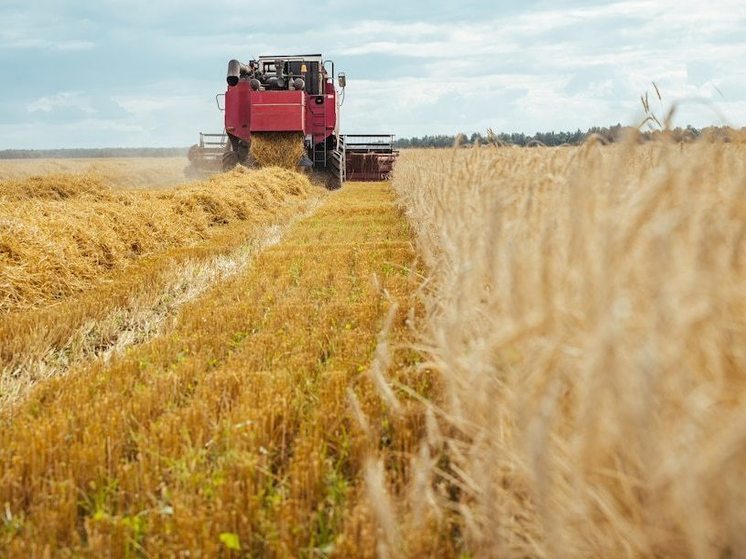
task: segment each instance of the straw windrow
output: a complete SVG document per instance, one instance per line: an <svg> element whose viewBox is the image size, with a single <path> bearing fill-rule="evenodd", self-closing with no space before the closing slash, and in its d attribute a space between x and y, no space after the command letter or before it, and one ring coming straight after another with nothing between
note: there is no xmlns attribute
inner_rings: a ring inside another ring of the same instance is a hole
<svg viewBox="0 0 746 559"><path fill-rule="evenodd" d="M202 182L183 186L175 189L130 192L108 189L97 175L55 175L0 182L0 313L62 300L73 293L82 291L101 279L102 274L125 267L141 257L166 249L191 245L209 239L216 227L236 222L255 222L281 210L284 201L290 198L308 196L311 186L307 178L291 171L273 168L251 171L241 168Z"/></svg>

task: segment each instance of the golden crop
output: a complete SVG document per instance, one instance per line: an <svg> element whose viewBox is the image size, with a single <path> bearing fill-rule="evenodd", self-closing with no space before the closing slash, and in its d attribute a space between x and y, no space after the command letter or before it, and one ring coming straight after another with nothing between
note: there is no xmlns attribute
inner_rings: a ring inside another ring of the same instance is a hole
<svg viewBox="0 0 746 559"><path fill-rule="evenodd" d="M15 180L52 174L93 175L101 178L105 184L114 188L125 188L129 189L142 188L169 188L186 182L184 171L187 164L183 157L155 157L151 158L87 158L0 160L0 181Z"/></svg>
<svg viewBox="0 0 746 559"><path fill-rule="evenodd" d="M248 173L239 169L207 181L167 191L123 191L108 188L96 175L53 175L0 183L0 297L0 404L18 399L35 381L56 375L90 356L107 356L157 333L183 303L192 299L215 282L241 271L260 248L275 239L281 227L314 205L322 192L301 176L281 170L265 170Z"/></svg>
<svg viewBox="0 0 746 559"><path fill-rule="evenodd" d="M438 415L422 448L418 476L427 479L426 489L447 481L454 490L443 495L427 489L402 500L401 508L439 519L456 511L466 551L483 557L719 557L744 554L746 436L746 145L703 142L685 145L663 142L641 147L632 142L606 147L591 143L578 149L529 149L497 148L403 154L393 185L416 232L419 251L430 268L425 300L429 318L419 341L425 358L441 379L443 390L431 409Z"/></svg>
<svg viewBox="0 0 746 559"><path fill-rule="evenodd" d="M746 145L705 141L680 146L664 138L652 144L603 146L593 141L579 148L504 148L406 151L398 163L392 185L351 183L330 194L289 170L237 171L171 190L121 190L91 176L14 179L0 183L0 290L7 305L0 312L0 556L135 557L718 557L743 555L746 372ZM9 234L8 222L25 235L22 242Z"/></svg>
<svg viewBox="0 0 746 559"><path fill-rule="evenodd" d="M206 242L156 251L76 294L53 306L4 315L0 328L4 356L3 387L16 392L0 402L0 501L3 505L0 555L19 555L160 556L196 555L290 556L375 551L376 532L367 513L361 480L370 441L380 441L402 471L418 437L417 415L390 417L365 372L370 366L385 317L389 316L386 341L407 338L405 303L400 310L390 300L408 301L418 278L408 270L413 258L408 228L385 185L351 185L310 214L322 192L297 187L298 175L277 170L220 175L197 192L255 205L243 221L217 226ZM279 218L278 236L253 245L252 260L229 274L211 274L225 256L232 263ZM193 191L191 186L182 192L142 193L146 200L170 207L173 199ZM417 355L405 350L394 358L398 370L409 370ZM372 422L364 431L347 411L350 401ZM199 291L175 306L169 300L196 285ZM264 198L272 188L271 176L278 180L275 199ZM148 321L161 321L157 328L148 328ZM134 330L134 339L118 342Z"/></svg>
<svg viewBox="0 0 746 559"><path fill-rule="evenodd" d="M294 170L305 153L304 135L300 133L274 132L256 133L252 138L250 150L250 155L256 165L263 167L270 167L274 166Z"/></svg>
<svg viewBox="0 0 746 559"><path fill-rule="evenodd" d="M0 312L25 308L62 299L84 289L100 279L101 274L124 267L133 260L165 249L190 245L209 238L215 227L241 221L255 222L284 210L288 199L307 196L311 186L305 177L279 169L266 169L247 174L239 168L231 173L204 182L167 190L126 192L109 188L97 175L52 175L0 182Z"/></svg>

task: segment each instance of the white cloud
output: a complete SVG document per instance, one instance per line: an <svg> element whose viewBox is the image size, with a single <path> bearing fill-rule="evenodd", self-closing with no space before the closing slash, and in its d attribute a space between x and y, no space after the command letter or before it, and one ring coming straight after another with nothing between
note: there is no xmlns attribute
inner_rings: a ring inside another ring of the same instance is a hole
<svg viewBox="0 0 746 559"><path fill-rule="evenodd" d="M61 92L50 96L41 97L27 104L26 109L28 113L51 113L56 110L61 109L76 109L86 114L93 114L97 112L91 105L91 98L80 92Z"/></svg>
<svg viewBox="0 0 746 559"><path fill-rule="evenodd" d="M658 82L663 90L665 104L680 103L679 124L731 123L738 126L746 125L746 115L740 102L746 89L746 71L734 62L746 57L746 36L742 32L746 19L746 4L728 0L712 4L690 1L662 0L658 2L624 1L573 9L552 8L473 24L441 24L429 27L422 43L404 26L365 22L349 30L360 38L357 44L345 50L346 54L400 54L429 60L419 67L419 78L406 84L429 94L396 93L396 86L368 83L355 94L365 96L365 107L386 104L385 96L370 91L382 87L394 100L388 104L405 115L416 107L423 95L430 104L451 91L482 105L471 113L468 121L458 120L459 111L452 111L451 130L470 129L471 123L484 122L485 117L523 131L638 121L639 112L638 96ZM689 83L687 61L698 60L717 76L698 85ZM388 28L385 41L367 40L366 33ZM509 88L513 96L508 107L495 101L505 101L497 92ZM442 80L450 80L455 86L443 87ZM579 90L567 91L571 80ZM515 74L516 65L525 70Z"/></svg>

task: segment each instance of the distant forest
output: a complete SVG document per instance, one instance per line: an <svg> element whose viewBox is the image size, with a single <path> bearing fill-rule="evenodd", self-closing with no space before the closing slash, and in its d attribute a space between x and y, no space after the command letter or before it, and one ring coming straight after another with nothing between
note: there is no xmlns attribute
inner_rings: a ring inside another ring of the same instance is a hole
<svg viewBox="0 0 746 559"><path fill-rule="evenodd" d="M484 134L476 132L469 135L462 133L451 135L428 135L420 137L400 138L395 141L396 148L450 148L457 144L465 146L480 144L513 145L523 147L577 145L584 143L591 136L599 137L604 143L614 143L624 136L627 131L637 131L641 142L650 141L665 135L674 140L683 142L706 136L726 142L735 134L742 135L746 134L746 127L739 131L728 127L711 127L698 129L691 126L664 131L659 130L643 131L617 124L609 127L594 127L585 131L577 130L573 132L540 132L533 135L522 133L496 133L490 130ZM108 158L179 157L186 156L188 148L107 148L32 150L0 150L0 159L83 158Z"/></svg>
<svg viewBox="0 0 746 559"><path fill-rule="evenodd" d="M618 124L610 127L593 127L586 131L577 130L573 132L546 132L529 135L522 133L495 133L489 130L487 134L480 133L448 135L431 135L419 137L397 139L395 145L399 148L447 148L456 145L494 144L503 145L512 145L525 147L542 146L580 145L592 136L598 137L605 143L613 143L619 141L627 132L636 131L640 142L650 141L665 135L677 142L690 141L702 136L706 136L728 142L732 134L743 134L744 128L741 132L727 127L711 127L700 129L689 126L685 128L677 128L664 132L660 130L640 131L632 127L626 127Z"/></svg>

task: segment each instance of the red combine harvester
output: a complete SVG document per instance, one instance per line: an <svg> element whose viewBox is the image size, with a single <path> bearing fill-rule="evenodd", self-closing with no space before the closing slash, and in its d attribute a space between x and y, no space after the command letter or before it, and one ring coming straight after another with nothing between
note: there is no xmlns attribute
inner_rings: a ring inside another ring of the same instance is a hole
<svg viewBox="0 0 746 559"><path fill-rule="evenodd" d="M321 54L287 56L263 56L246 64L233 59L229 62L227 76L228 86L222 107L218 96L218 107L225 112L225 135L201 135L201 145L190 149L192 167L207 170L215 165L216 152L220 151L223 171L238 165L253 166L250 150L253 135L265 133L281 133L304 136L306 153L298 165L327 173L330 186L339 186L347 180L378 181L388 180L398 153L394 148L394 135L340 135L340 109L343 103L346 80L344 72L335 77L334 62L324 61ZM207 145L204 138L214 141L220 137L219 143ZM341 90L337 91L335 78Z"/></svg>

